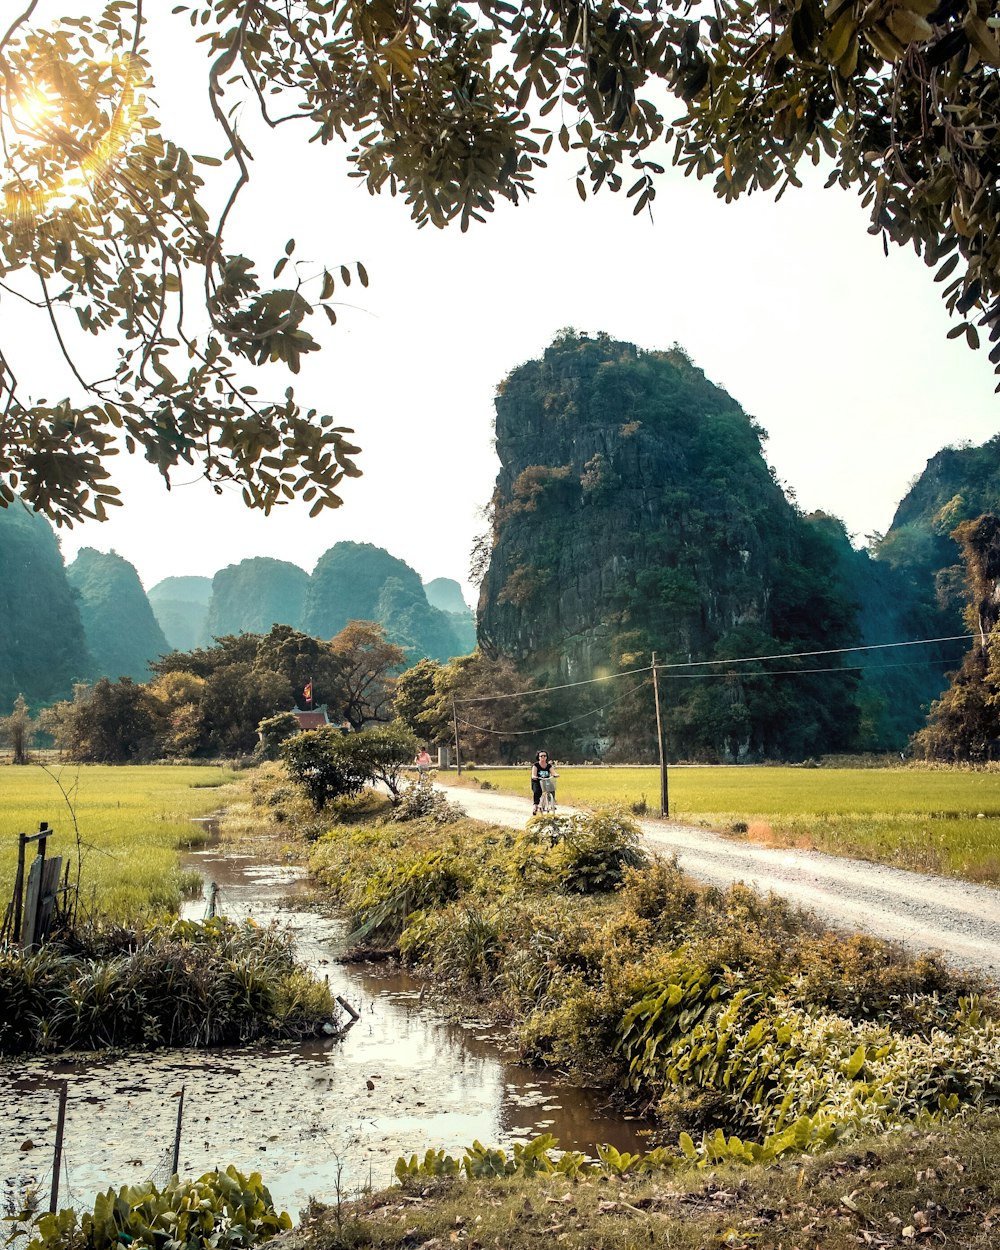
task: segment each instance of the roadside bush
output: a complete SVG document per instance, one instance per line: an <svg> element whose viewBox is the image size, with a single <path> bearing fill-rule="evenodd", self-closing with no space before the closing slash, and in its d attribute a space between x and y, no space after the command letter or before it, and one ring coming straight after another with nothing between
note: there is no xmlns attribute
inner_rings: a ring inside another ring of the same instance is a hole
<svg viewBox="0 0 1000 1250"><path fill-rule="evenodd" d="M330 725L319 729L304 731L286 740L280 747L280 755L293 781L303 789L317 811L322 811L331 799L359 794L368 780L367 771L360 765L355 753L345 746L348 737Z"/></svg>
<svg viewBox="0 0 1000 1250"><path fill-rule="evenodd" d="M575 815L567 817L541 817L537 819L559 822L561 836L555 859L560 878L560 887L564 892L584 894L615 891L621 887L625 871L647 864L646 856L640 845L642 833L635 822L619 810L605 809L591 815Z"/></svg>
<svg viewBox="0 0 1000 1250"><path fill-rule="evenodd" d="M288 739L300 732L298 719L293 712L282 712L260 721L257 727L258 741L253 753L254 761L272 761L278 758L281 746Z"/></svg>
<svg viewBox="0 0 1000 1250"><path fill-rule="evenodd" d="M298 734L282 743L280 754L292 779L305 790L317 811L323 810L331 800L356 795L369 783L383 783L394 797L398 796L402 768L409 763L417 749L416 739L403 725L395 723L345 735L330 725Z"/></svg>
<svg viewBox="0 0 1000 1250"><path fill-rule="evenodd" d="M426 777L407 782L400 790L391 816L393 820L403 822L424 819L429 819L438 824L446 824L464 818L465 812L461 807L450 802L448 796L434 787Z"/></svg>

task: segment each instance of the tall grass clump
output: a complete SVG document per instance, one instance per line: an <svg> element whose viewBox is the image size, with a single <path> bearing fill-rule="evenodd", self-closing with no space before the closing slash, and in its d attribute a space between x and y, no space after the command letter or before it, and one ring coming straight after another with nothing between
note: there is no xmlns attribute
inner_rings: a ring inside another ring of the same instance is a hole
<svg viewBox="0 0 1000 1250"><path fill-rule="evenodd" d="M283 930L216 918L205 922L177 921L142 929L81 928L71 940L49 943L29 953L16 948L0 949L0 1055L133 1047L197 1047L245 1044L262 1039L297 1038L315 1034L339 1014L328 987L310 976L295 960L291 936Z"/></svg>

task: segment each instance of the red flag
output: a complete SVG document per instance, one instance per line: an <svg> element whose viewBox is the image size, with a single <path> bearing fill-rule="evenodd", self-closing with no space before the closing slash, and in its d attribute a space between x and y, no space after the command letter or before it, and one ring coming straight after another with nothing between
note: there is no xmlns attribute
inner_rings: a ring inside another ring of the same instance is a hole
<svg viewBox="0 0 1000 1250"><path fill-rule="evenodd" d="M304 685L303 692L304 699L310 707L312 705L313 697L313 684L311 679Z"/></svg>

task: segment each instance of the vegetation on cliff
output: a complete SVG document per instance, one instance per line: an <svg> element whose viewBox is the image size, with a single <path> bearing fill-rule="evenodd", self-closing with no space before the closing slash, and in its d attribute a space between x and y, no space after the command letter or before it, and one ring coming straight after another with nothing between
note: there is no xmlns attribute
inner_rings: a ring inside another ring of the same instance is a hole
<svg viewBox="0 0 1000 1250"><path fill-rule="evenodd" d="M962 555L968 589L965 624L974 639L948 689L932 707L927 726L914 737L914 750L922 756L944 760L981 762L1000 758L1000 517L989 512L975 520L960 523L951 534Z"/></svg>
<svg viewBox="0 0 1000 1250"><path fill-rule="evenodd" d="M76 591L86 639L93 657L95 674L113 679L128 677L140 682L148 679L150 663L168 651L169 645L151 607L134 566L113 552L105 553L84 547L66 570L69 583Z"/></svg>
<svg viewBox="0 0 1000 1250"><path fill-rule="evenodd" d="M47 520L18 504L0 510L0 711L10 708L21 693L32 706L69 692L74 682L91 676L92 660L86 642L77 597L70 585L55 534Z"/></svg>
<svg viewBox="0 0 1000 1250"><path fill-rule="evenodd" d="M207 614L212 591L212 579L198 576L177 576L163 579L149 590L147 596L172 650L185 651L206 645L209 640L207 629Z"/></svg>
<svg viewBox="0 0 1000 1250"><path fill-rule="evenodd" d="M763 432L724 391L711 384L680 348L642 353L630 344L566 332L539 359L518 367L503 383L496 399L497 450L502 464L493 501L493 546L479 601L480 644L488 654L507 656L546 685L632 668L656 651L663 662L712 661L842 648L859 640L858 605L830 580L836 557L830 537L807 521L785 497L762 453ZM854 744L859 720L855 678L834 656L820 666L793 659L687 670L667 691L667 729L672 751L682 758L739 759L806 755ZM651 722L626 701L591 725L591 737L614 736L618 749L636 755L654 749Z"/></svg>
<svg viewBox="0 0 1000 1250"><path fill-rule="evenodd" d="M266 634L276 622L301 630L309 578L303 569L290 562L263 557L255 557L227 567L216 573L212 581L212 592L208 610L207 629L210 636L217 637L245 632Z"/></svg>

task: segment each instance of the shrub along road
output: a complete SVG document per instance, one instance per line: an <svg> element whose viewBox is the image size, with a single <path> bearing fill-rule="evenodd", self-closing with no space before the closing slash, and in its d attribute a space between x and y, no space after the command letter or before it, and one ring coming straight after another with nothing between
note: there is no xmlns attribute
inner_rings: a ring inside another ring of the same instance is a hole
<svg viewBox="0 0 1000 1250"><path fill-rule="evenodd" d="M651 852L666 856L676 855L681 868L699 881L723 887L740 880L765 893L772 891L815 913L832 926L872 934L918 950L939 950L955 963L1000 978L1000 891L993 888L810 851L771 848L735 840L700 828L649 818L637 820ZM510 795L479 791L470 787L439 786L472 817L522 829L531 815L531 801Z"/></svg>

